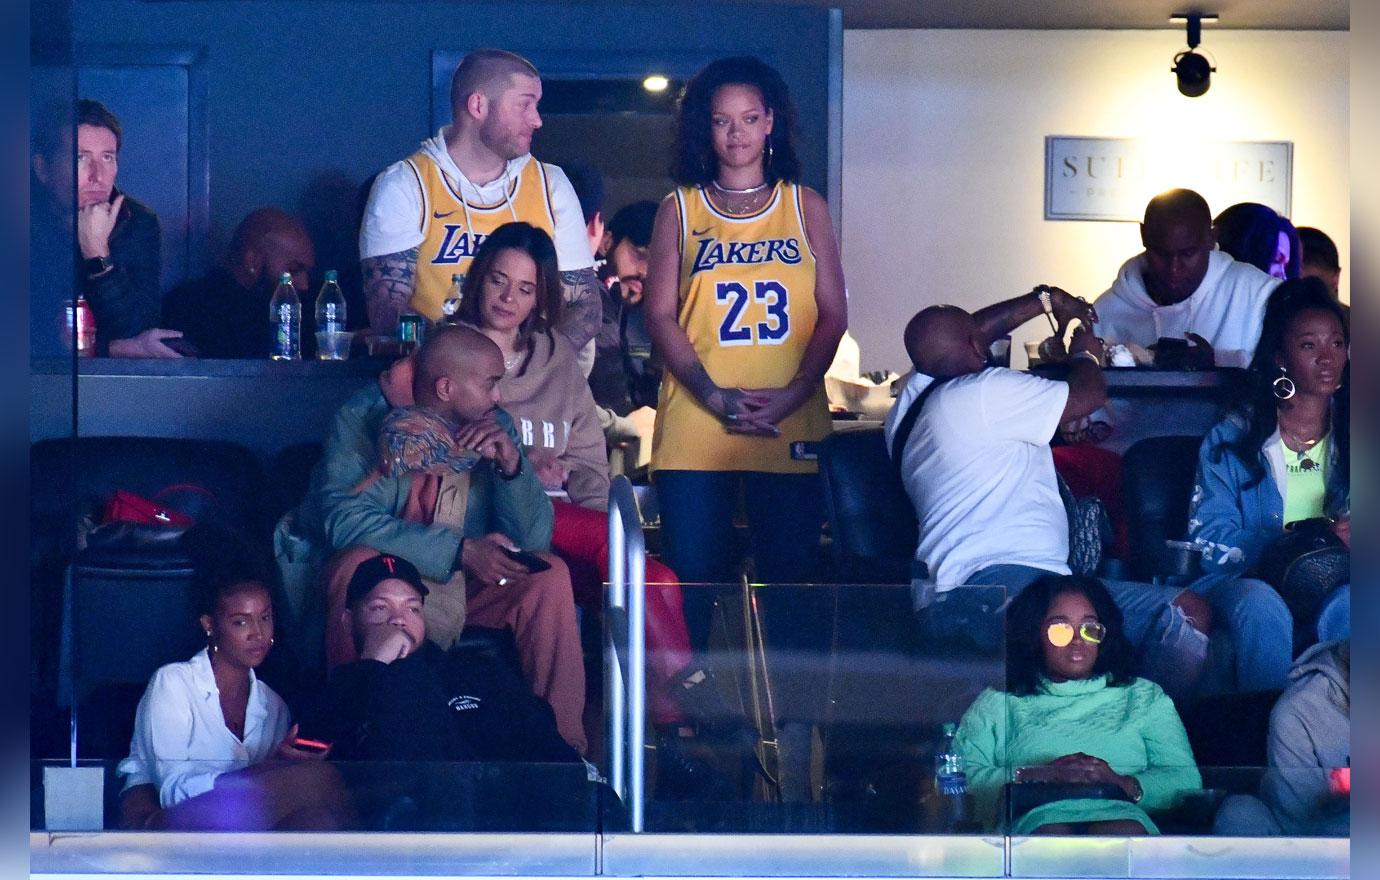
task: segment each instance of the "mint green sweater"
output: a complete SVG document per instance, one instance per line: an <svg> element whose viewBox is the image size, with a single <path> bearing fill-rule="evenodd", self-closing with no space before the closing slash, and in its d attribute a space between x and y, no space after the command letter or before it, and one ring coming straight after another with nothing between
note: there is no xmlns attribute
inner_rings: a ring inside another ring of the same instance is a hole
<svg viewBox="0 0 1380 880"><path fill-rule="evenodd" d="M1084 799L1059 801L1038 807L1017 820L1011 834L1025 834L1044 824L1128 819L1139 821L1151 835L1159 832L1146 812L1171 808L1181 793L1201 787L1201 778L1181 721L1171 700L1156 684L1140 678L1123 687L1109 687L1105 675L1093 679L1055 683L1046 680L1039 694L1018 697L992 688L981 693L962 718L955 742L965 760L968 777L980 817L997 828L996 807L1001 790L1019 767L1042 765L1068 754L1082 752L1105 760L1117 773L1134 775L1144 792L1141 802Z"/></svg>

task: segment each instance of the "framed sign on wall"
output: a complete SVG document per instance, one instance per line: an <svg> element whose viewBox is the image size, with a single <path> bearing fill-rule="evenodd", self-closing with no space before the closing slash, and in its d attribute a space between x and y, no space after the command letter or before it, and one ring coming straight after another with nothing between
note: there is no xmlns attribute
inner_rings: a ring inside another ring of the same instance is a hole
<svg viewBox="0 0 1380 880"><path fill-rule="evenodd" d="M1164 190L1181 187L1196 190L1206 198L1214 213L1238 202L1259 202L1287 217L1291 213L1292 142L1189 142L1172 139L1051 136L1045 138L1045 220L1141 221L1147 201Z"/></svg>

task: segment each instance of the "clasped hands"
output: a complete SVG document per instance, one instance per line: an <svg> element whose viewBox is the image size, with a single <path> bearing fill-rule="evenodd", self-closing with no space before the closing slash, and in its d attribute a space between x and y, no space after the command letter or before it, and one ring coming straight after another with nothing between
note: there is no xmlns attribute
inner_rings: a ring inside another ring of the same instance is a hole
<svg viewBox="0 0 1380 880"><path fill-rule="evenodd" d="M780 435L778 423L805 403L814 393L815 385L802 377L797 377L781 388L746 389L740 388L718 388L705 399L704 404L724 422L728 433L751 436L776 437Z"/></svg>
<svg viewBox="0 0 1380 880"><path fill-rule="evenodd" d="M1116 773L1104 759L1079 752L1057 758L1043 765L1017 768L1016 782L1049 782L1078 784L1085 783L1095 784L1104 783L1119 786L1131 799L1135 798L1139 785L1134 777Z"/></svg>

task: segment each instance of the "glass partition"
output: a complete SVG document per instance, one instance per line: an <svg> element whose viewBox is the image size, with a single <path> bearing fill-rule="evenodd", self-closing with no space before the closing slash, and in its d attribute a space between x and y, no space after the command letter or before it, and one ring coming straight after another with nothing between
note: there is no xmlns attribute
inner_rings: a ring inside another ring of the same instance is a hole
<svg viewBox="0 0 1380 880"><path fill-rule="evenodd" d="M1006 591L1000 587L961 587L942 602L919 607L909 585L822 584L722 585L682 585L683 607L710 609L709 646L672 671L653 632L647 650L646 831L655 833L894 834L1001 834L1001 818L975 798L953 733L980 694L1003 687L1005 671L1001 612ZM667 587L650 584L649 594ZM962 603L962 613L945 611Z"/></svg>

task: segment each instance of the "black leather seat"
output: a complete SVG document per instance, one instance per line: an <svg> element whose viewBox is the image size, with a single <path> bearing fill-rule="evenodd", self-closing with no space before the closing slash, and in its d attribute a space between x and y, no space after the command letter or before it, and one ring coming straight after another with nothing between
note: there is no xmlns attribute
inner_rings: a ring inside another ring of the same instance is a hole
<svg viewBox="0 0 1380 880"><path fill-rule="evenodd" d="M853 583L898 584L911 582L912 562L918 538L918 523L911 503L897 477L888 454L884 433L881 427L837 432L824 441L820 449L819 460L832 536L833 560L838 574Z"/></svg>
<svg viewBox="0 0 1380 880"><path fill-rule="evenodd" d="M128 437L81 437L46 440L33 444L30 455L31 493L31 520L35 538L52 537L71 525L73 513L98 516L107 499L119 488L150 497L173 484L191 484L208 490L215 500L211 517L252 537L267 537L274 521L267 507L263 474L252 452L238 444L225 441ZM72 483L74 453L76 480Z"/></svg>
<svg viewBox="0 0 1380 880"><path fill-rule="evenodd" d="M62 688L62 702L74 701L78 708L79 752L84 757L123 758L134 707L151 673L165 663L186 659L203 644L190 594L193 567L179 541L95 542L79 553L74 549L79 518L99 520L106 501L119 488L150 498L169 485L190 484L206 491L187 493L197 521L231 528L267 551L270 520L266 515L268 489L254 455L242 446L230 442L158 438L84 437L42 441L31 447L31 548L35 665L44 689L51 694ZM58 657L63 632L72 640L65 659Z"/></svg>
<svg viewBox="0 0 1380 880"><path fill-rule="evenodd" d="M1202 436L1163 436L1144 439L1132 445L1123 456L1123 504L1128 523L1130 550L1128 579L1146 581L1175 570L1177 566L1165 544L1165 540L1178 540L1186 537L1188 516Z"/></svg>

